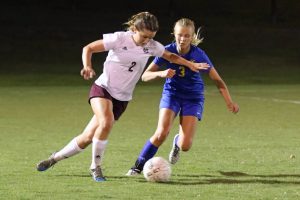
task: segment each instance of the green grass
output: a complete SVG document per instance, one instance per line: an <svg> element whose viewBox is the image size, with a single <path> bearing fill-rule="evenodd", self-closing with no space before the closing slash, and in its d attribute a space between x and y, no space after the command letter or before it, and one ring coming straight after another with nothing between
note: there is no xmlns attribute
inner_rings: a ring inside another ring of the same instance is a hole
<svg viewBox="0 0 300 200"><path fill-rule="evenodd" d="M104 172L107 177L108 181L101 183L97 183L92 180L88 173L91 157L91 147L87 148L84 152L72 158L63 161L48 171L40 173L35 170L35 166L38 161L47 157L52 152L61 148L75 136L80 133L91 116L91 110L87 102L89 88L88 84L73 86L56 86L52 85L44 86L15 86L0 86L0 128L1 132L0 149L1 154L0 165L0 199L127 199L239 199L247 200L258 199L299 199L300 172L299 125L300 101L299 84L281 85L228 85L235 101L239 103L241 109L239 114L234 115L227 111L223 100L214 86L207 86L205 108L203 121L199 123L197 133L191 151L183 153L179 163L172 167L173 172L170 183L161 184L149 183L145 181L143 177L130 178L123 176L134 162L146 140L151 136L156 127L159 101L161 91L161 87L154 84L140 85L135 92L134 99L120 120L113 128L104 160ZM175 121L171 135L158 151L157 155L167 158L173 137L177 130L179 120ZM295 159L290 159L291 154L295 155Z"/></svg>

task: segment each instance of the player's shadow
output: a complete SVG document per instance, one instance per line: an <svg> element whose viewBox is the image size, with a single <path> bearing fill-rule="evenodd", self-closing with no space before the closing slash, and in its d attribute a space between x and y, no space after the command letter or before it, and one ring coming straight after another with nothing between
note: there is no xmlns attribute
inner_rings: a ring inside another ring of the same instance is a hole
<svg viewBox="0 0 300 200"><path fill-rule="evenodd" d="M53 176L62 177L75 177L86 178L90 178L91 176L91 175L87 173L88 174L57 174ZM128 177L126 176L105 176L106 178L111 179L115 179L119 180L124 179L128 179Z"/></svg>
<svg viewBox="0 0 300 200"><path fill-rule="evenodd" d="M128 177L129 178L132 180L134 180L140 182L146 182L144 177L141 175L142 176L130 177L123 175L125 176L105 176L105 178L109 181L128 181ZM52 175L58 177L63 177L68 178L75 177L82 178L91 179L91 175L87 173L85 174L70 173L68 174L58 174Z"/></svg>
<svg viewBox="0 0 300 200"><path fill-rule="evenodd" d="M87 173L88 174L73 174L67 173L69 174L65 173L67 174L57 174L52 176L63 177L79 177L83 178L87 177L91 177L92 176Z"/></svg>
<svg viewBox="0 0 300 200"><path fill-rule="evenodd" d="M259 184L257 183L264 184L271 184L294 185L300 185L300 174L276 174L266 175L248 174L243 172L233 171L226 172L222 171L218 171L219 175L201 175L179 174L174 174L170 182L165 184L178 185L194 185L217 184ZM288 180L284 180L284 178L291 178ZM299 178L299 181L294 179Z"/></svg>
<svg viewBox="0 0 300 200"><path fill-rule="evenodd" d="M201 175L193 174L173 174L171 180L171 181L161 184L178 185L199 185L220 184L268 184L291 185L300 185L300 174L271 174L267 175L253 174L248 174L243 172L233 171L218 171L219 175L215 175L199 174ZM116 180L120 181L121 180L128 181L128 178L135 181L140 182L146 182L143 176L132 177L122 176L105 176L109 180ZM88 178L92 177L88 173L82 174L73 173L71 174L57 174L53 176L62 177L75 177ZM287 178L290 180L283 180Z"/></svg>
<svg viewBox="0 0 300 200"><path fill-rule="evenodd" d="M295 178L300 178L300 174L281 174L265 175L259 175L243 173L244 172L230 171L231 172L218 171L221 175L231 177L251 177L268 178L290 178L288 177Z"/></svg>

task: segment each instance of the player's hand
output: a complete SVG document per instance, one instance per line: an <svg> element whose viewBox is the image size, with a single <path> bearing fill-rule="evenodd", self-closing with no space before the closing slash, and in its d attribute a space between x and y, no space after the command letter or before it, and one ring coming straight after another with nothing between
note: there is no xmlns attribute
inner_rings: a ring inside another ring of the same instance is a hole
<svg viewBox="0 0 300 200"><path fill-rule="evenodd" d="M235 114L239 112L239 107L237 103L231 102L233 103L228 104L227 106L229 111L230 111Z"/></svg>
<svg viewBox="0 0 300 200"><path fill-rule="evenodd" d="M176 70L170 69L166 69L168 70L161 71L160 76L162 78L171 78L176 74Z"/></svg>
<svg viewBox="0 0 300 200"><path fill-rule="evenodd" d="M84 68L80 71L80 75L86 80L92 79L96 74L94 70L93 71L92 67L88 66L89 67L82 67Z"/></svg>
<svg viewBox="0 0 300 200"><path fill-rule="evenodd" d="M201 70L205 70L209 68L209 65L206 63L194 63L193 62L192 67L190 67L191 70L195 72L199 72Z"/></svg>

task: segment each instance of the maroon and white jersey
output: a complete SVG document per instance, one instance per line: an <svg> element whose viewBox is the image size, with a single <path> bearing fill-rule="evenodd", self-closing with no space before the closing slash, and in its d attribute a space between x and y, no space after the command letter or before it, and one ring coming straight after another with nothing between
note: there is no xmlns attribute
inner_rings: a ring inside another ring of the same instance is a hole
<svg viewBox="0 0 300 200"><path fill-rule="evenodd" d="M132 37L134 33L130 31L125 32L117 32L103 35L103 41L105 49L109 51L105 62L104 63L103 72L100 76L95 82L98 85L104 88L109 92L111 96L118 100L123 101L130 101L132 98L133 91L144 70L145 67L150 56L156 56L161 57L165 49L163 45L156 41L151 39L145 46L137 46L134 41Z"/></svg>

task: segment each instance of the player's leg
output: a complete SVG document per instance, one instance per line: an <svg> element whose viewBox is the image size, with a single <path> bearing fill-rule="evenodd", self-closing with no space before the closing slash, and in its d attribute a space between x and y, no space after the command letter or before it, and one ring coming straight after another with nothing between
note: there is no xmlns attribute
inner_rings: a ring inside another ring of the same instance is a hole
<svg viewBox="0 0 300 200"><path fill-rule="evenodd" d="M94 132L98 125L95 116L90 120L90 121L82 133L78 136L74 138L64 147L59 151L58 152L54 152L48 159L42 161L37 164L37 170L40 171L44 171L46 170L55 164L59 161L73 156L83 151L83 149L87 147L91 142L94 134Z"/></svg>
<svg viewBox="0 0 300 200"><path fill-rule="evenodd" d="M113 126L114 122L118 120L124 112L126 110L128 102L126 101L119 101L113 98L103 89L102 89L105 94L102 98L94 98L90 99L91 105L96 117L98 123L98 127L96 128L95 133L93 138L92 155L92 162L90 167L94 180L98 182L100 181L104 181L105 179L102 173L101 166L109 135L110 132Z"/></svg>
<svg viewBox="0 0 300 200"><path fill-rule="evenodd" d="M169 155L169 160L171 164L175 164L179 159L180 155L180 151L188 151L192 145L193 138L196 131L196 127L198 119L196 117L192 116L180 116L180 123L179 130L179 134L178 134L174 136L172 149Z"/></svg>
<svg viewBox="0 0 300 200"><path fill-rule="evenodd" d="M54 159L57 161L73 156L82 151L91 143L96 129L98 127L98 123L96 119L95 115L94 115L84 130L80 135L76 137L67 145L61 150L55 154Z"/></svg>
<svg viewBox="0 0 300 200"><path fill-rule="evenodd" d="M98 182L100 181L104 181L105 179L102 173L101 166L104 153L107 143L109 134L113 126L114 120L113 109L113 105L111 100L110 99L102 98L92 98L90 101L98 125L96 129L95 130L94 136L92 140L93 144L92 145L92 160L90 168L92 176L93 176L94 180Z"/></svg>
<svg viewBox="0 0 300 200"><path fill-rule="evenodd" d="M81 149L85 149L88 145L92 143L92 140L94 136L95 132L95 131L98 127L99 124L98 123L96 116L94 115L82 133L78 136L77 135L77 140L76 140L78 145Z"/></svg>
<svg viewBox="0 0 300 200"><path fill-rule="evenodd" d="M193 116L184 116L180 117L180 123L179 127L180 127L178 140L177 143L177 144L182 151L187 151L191 148L193 140L196 130L198 121L197 117Z"/></svg>
<svg viewBox="0 0 300 200"><path fill-rule="evenodd" d="M143 169L143 167L147 161L153 157L156 153L160 145L164 142L168 135L171 128L173 122L179 110L179 105L176 101L176 99L173 99L169 97L164 97L161 99L159 116L157 128L153 136L147 141L133 167L128 171L127 176L133 176L140 173Z"/></svg>
<svg viewBox="0 0 300 200"><path fill-rule="evenodd" d="M201 120L203 108L203 100L195 101L183 100L181 105L182 105L181 111L180 114L180 121L179 134L175 135L171 151L169 155L169 160L171 164L175 164L179 159L181 149L183 151L187 151L191 148L193 139L196 131L197 121Z"/></svg>
<svg viewBox="0 0 300 200"><path fill-rule="evenodd" d="M154 134L150 139L149 141L155 146L158 147L164 142L167 137L172 126L174 120L176 116L176 114L173 110L166 108L161 108L159 114L159 118L157 128Z"/></svg>

